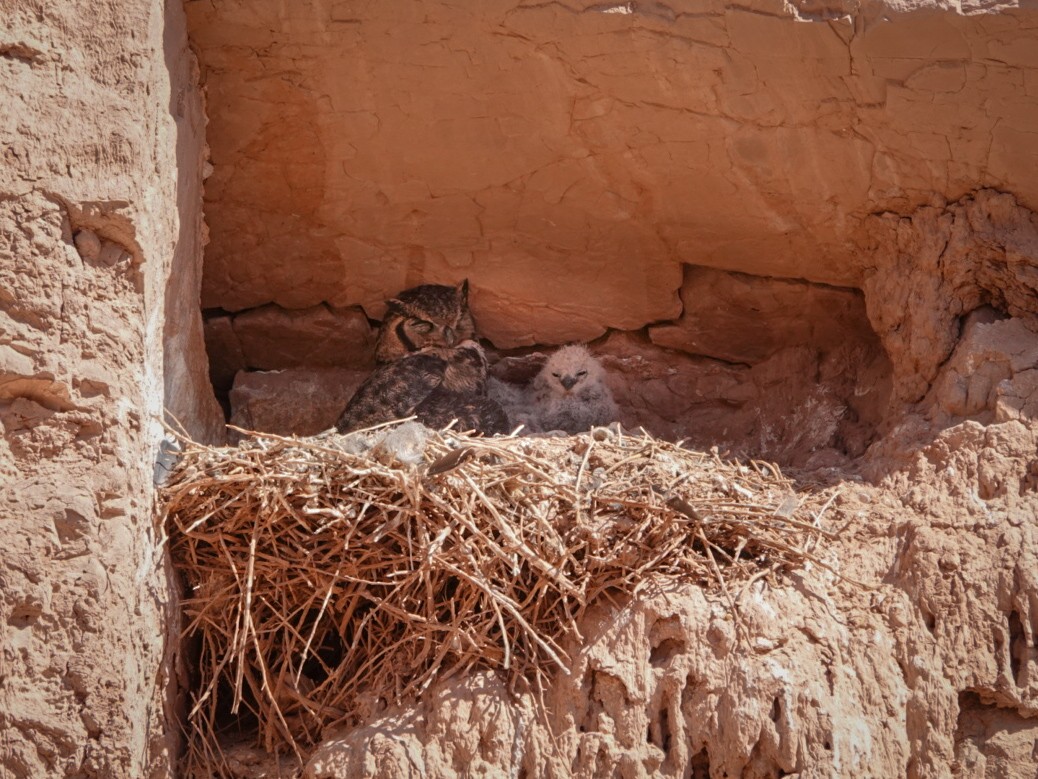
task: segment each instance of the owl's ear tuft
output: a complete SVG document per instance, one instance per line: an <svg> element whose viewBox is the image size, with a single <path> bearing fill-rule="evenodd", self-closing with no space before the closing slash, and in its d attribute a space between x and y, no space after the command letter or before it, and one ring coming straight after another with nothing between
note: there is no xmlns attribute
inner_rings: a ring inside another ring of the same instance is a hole
<svg viewBox="0 0 1038 779"><path fill-rule="evenodd" d="M386 301L387 313L389 312L402 313L400 314L406 313L406 308L403 302L394 298L392 298Z"/></svg>
<svg viewBox="0 0 1038 779"><path fill-rule="evenodd" d="M461 281L456 287L456 289L459 293L463 301L467 301L469 288L469 283L467 278Z"/></svg>

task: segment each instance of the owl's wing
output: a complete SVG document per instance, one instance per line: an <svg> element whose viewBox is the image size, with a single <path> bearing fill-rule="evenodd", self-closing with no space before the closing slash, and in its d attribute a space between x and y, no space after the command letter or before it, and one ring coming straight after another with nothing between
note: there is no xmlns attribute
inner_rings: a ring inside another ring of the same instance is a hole
<svg viewBox="0 0 1038 779"><path fill-rule="evenodd" d="M337 429L341 432L347 432L410 416L418 405L437 387L442 383L448 362L437 355L426 353L415 353L378 367L356 391L336 424Z"/></svg>
<svg viewBox="0 0 1038 779"><path fill-rule="evenodd" d="M453 420L458 420L457 430L475 430L488 435L509 432L509 417L499 404L490 398L475 392L465 393L452 392L441 387L431 393L415 410L419 420L424 424L434 429L442 429Z"/></svg>

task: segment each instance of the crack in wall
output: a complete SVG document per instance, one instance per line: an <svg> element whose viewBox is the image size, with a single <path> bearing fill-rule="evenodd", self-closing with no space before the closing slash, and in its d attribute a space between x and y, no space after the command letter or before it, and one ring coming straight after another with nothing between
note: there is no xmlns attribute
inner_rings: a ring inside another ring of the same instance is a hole
<svg viewBox="0 0 1038 779"><path fill-rule="evenodd" d="M32 66L43 64L47 59L45 53L39 49L24 43L0 43L0 58L19 61Z"/></svg>

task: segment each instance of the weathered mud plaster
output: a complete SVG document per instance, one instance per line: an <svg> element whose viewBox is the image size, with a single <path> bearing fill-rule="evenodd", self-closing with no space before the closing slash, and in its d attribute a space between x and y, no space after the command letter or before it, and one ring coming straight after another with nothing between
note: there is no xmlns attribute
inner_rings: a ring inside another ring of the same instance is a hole
<svg viewBox="0 0 1038 779"><path fill-rule="evenodd" d="M0 483L0 733L0 775L7 777L157 777L171 775L176 749L170 697L177 623L153 509L152 471L165 402L197 437L212 438L218 428L218 410L207 386L198 304L201 117L182 10L176 3L142 0L113 3L52 3L0 0L0 154Z"/></svg>

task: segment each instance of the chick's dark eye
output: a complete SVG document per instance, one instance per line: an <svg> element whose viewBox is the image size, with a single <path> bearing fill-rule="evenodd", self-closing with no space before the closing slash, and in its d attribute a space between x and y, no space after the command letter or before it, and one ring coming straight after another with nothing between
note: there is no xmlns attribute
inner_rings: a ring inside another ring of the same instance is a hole
<svg viewBox="0 0 1038 779"><path fill-rule="evenodd" d="M582 377L587 375L587 371L585 370L580 370L582 371L578 371L576 375L579 377Z"/></svg>
<svg viewBox="0 0 1038 779"><path fill-rule="evenodd" d="M558 373L553 372L552 375L556 378L560 378L560 374Z"/></svg>
<svg viewBox="0 0 1038 779"><path fill-rule="evenodd" d="M412 320L412 326L414 330L420 333L428 333L432 331L434 327L432 323L422 320Z"/></svg>

